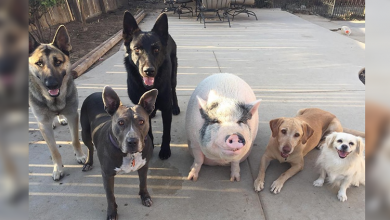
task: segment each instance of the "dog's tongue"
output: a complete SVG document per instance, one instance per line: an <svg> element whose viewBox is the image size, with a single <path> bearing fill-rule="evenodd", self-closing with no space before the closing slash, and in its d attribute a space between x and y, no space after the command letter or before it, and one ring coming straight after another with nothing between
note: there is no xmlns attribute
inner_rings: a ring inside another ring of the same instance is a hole
<svg viewBox="0 0 390 220"><path fill-rule="evenodd" d="M283 158L287 158L289 155L290 154L285 154L282 152L281 151L281 155Z"/></svg>
<svg viewBox="0 0 390 220"><path fill-rule="evenodd" d="M154 77L143 77L143 78L145 85L149 86L153 86L154 82Z"/></svg>
<svg viewBox="0 0 390 220"><path fill-rule="evenodd" d="M50 95L54 96L58 95L59 91L59 89L55 89L51 90L48 90L48 91Z"/></svg>
<svg viewBox="0 0 390 220"><path fill-rule="evenodd" d="M348 152L342 151L338 151L339 157L341 158L345 158L348 154Z"/></svg>

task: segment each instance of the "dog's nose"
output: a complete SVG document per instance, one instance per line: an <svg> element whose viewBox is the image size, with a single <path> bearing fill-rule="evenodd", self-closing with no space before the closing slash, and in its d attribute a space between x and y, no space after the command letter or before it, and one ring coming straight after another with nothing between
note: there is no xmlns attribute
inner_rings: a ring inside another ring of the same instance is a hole
<svg viewBox="0 0 390 220"><path fill-rule="evenodd" d="M138 145L138 139L136 138L127 138L127 143L129 147L137 147Z"/></svg>
<svg viewBox="0 0 390 220"><path fill-rule="evenodd" d="M286 147L285 145L282 149L284 154L285 153L287 153L285 154L290 153L291 149L291 147L286 145Z"/></svg>
<svg viewBox="0 0 390 220"><path fill-rule="evenodd" d="M58 82L54 77L50 76L47 78L46 78L44 82L46 87L49 89L57 89L58 87Z"/></svg>
<svg viewBox="0 0 390 220"><path fill-rule="evenodd" d="M348 148L348 146L344 144L341 146L343 150L347 150Z"/></svg>
<svg viewBox="0 0 390 220"><path fill-rule="evenodd" d="M148 76L152 76L154 73L155 72L155 68L153 67L144 67L143 69L144 73Z"/></svg>

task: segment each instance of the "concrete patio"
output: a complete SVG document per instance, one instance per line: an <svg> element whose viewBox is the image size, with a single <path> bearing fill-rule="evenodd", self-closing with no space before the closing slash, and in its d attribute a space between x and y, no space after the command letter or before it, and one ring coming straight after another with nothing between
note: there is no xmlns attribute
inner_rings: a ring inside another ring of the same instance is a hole
<svg viewBox="0 0 390 220"><path fill-rule="evenodd" d="M236 16L230 29L227 23L217 24L207 24L207 28L187 15L183 15L181 19L169 12L169 31L178 46L178 81L177 92L182 114L173 117L172 127L171 158L163 161L158 158L159 146L161 142L162 126L160 111L152 121L156 146L149 170L148 187L154 203L150 208L142 206L138 193L138 175L134 173L117 176L115 180L115 191L120 219L146 219L231 220L268 219L272 220L303 219L365 219L365 186L352 187L347 191L348 202L338 202L336 190L326 186L318 188L311 185L318 175L314 166L319 150L314 150L306 156L304 170L286 182L280 194L274 195L269 190L272 182L290 166L273 161L266 172L265 189L259 193L254 192L253 183L257 175L261 156L264 152L271 132L267 122L278 117L292 117L301 108L318 107L331 112L337 116L345 127L365 131L365 86L358 80L357 73L365 64L365 44L333 32L291 14L275 9L253 9L259 20L243 15ZM221 72L233 73L244 79L253 89L257 97L263 99L259 109L259 130L251 155L241 165L241 182L230 182L230 167L218 167L202 166L198 182L185 180L193 160L188 151L184 128L187 103L196 85L207 76ZM30 219L78 219L93 220L106 218L106 200L100 173L100 165L96 155L94 169L88 172L81 172L81 166L76 163L70 143L69 127L56 126L55 135L65 167L66 176L59 182L52 181L52 164L49 151L39 131L35 118L30 110L29 149L29 215ZM123 64L124 50L121 50L76 80L80 105L89 94L102 91L103 85L110 85L118 92L123 103L130 104L126 89L126 72ZM140 25L142 30L150 30L158 16L156 12L148 14ZM87 153L87 149L83 144L83 150Z"/></svg>

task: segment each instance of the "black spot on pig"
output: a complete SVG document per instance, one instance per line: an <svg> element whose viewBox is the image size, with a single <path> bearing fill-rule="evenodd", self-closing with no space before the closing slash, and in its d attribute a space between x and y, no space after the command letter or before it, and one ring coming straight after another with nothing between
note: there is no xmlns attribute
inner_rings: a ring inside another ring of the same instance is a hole
<svg viewBox="0 0 390 220"><path fill-rule="evenodd" d="M248 120L250 120L252 118L252 114L250 113L250 109L251 110L253 106L252 105L248 105L243 103L237 103L238 109L240 110L241 114L241 116L239 120L238 119L238 123L244 123L246 124Z"/></svg>

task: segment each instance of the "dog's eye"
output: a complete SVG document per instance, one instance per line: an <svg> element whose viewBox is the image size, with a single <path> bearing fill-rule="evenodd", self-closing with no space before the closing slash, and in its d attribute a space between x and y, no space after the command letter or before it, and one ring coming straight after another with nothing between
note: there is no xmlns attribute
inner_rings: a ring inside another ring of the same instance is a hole
<svg viewBox="0 0 390 220"><path fill-rule="evenodd" d="M43 62L41 61L39 61L34 64L38 65L36 66L43 67Z"/></svg>
<svg viewBox="0 0 390 220"><path fill-rule="evenodd" d="M219 120L215 119L214 119L210 121L210 124L213 124L220 123Z"/></svg>
<svg viewBox="0 0 390 220"><path fill-rule="evenodd" d="M118 121L118 125L123 126L124 125L124 121L123 120L119 120L121 121Z"/></svg>
<svg viewBox="0 0 390 220"><path fill-rule="evenodd" d="M352 142L350 142L349 145L353 146L355 144Z"/></svg>
<svg viewBox="0 0 390 220"><path fill-rule="evenodd" d="M60 60L55 60L54 64L56 65L54 66L60 66L63 62Z"/></svg>
<svg viewBox="0 0 390 220"><path fill-rule="evenodd" d="M139 120L139 125L142 125L146 122L144 120Z"/></svg>
<svg viewBox="0 0 390 220"><path fill-rule="evenodd" d="M336 141L339 143L341 143L344 142L340 139Z"/></svg>
<svg viewBox="0 0 390 220"><path fill-rule="evenodd" d="M154 53L158 53L159 51L158 47L157 49L156 47L154 50Z"/></svg>
<svg viewBox="0 0 390 220"><path fill-rule="evenodd" d="M137 55L140 51L140 49L138 48L134 48L134 51Z"/></svg>
<svg viewBox="0 0 390 220"><path fill-rule="evenodd" d="M299 133L295 133L294 137L299 137L301 135Z"/></svg>
<svg viewBox="0 0 390 220"><path fill-rule="evenodd" d="M284 129L282 130L281 131L282 134L286 134L288 132Z"/></svg>

